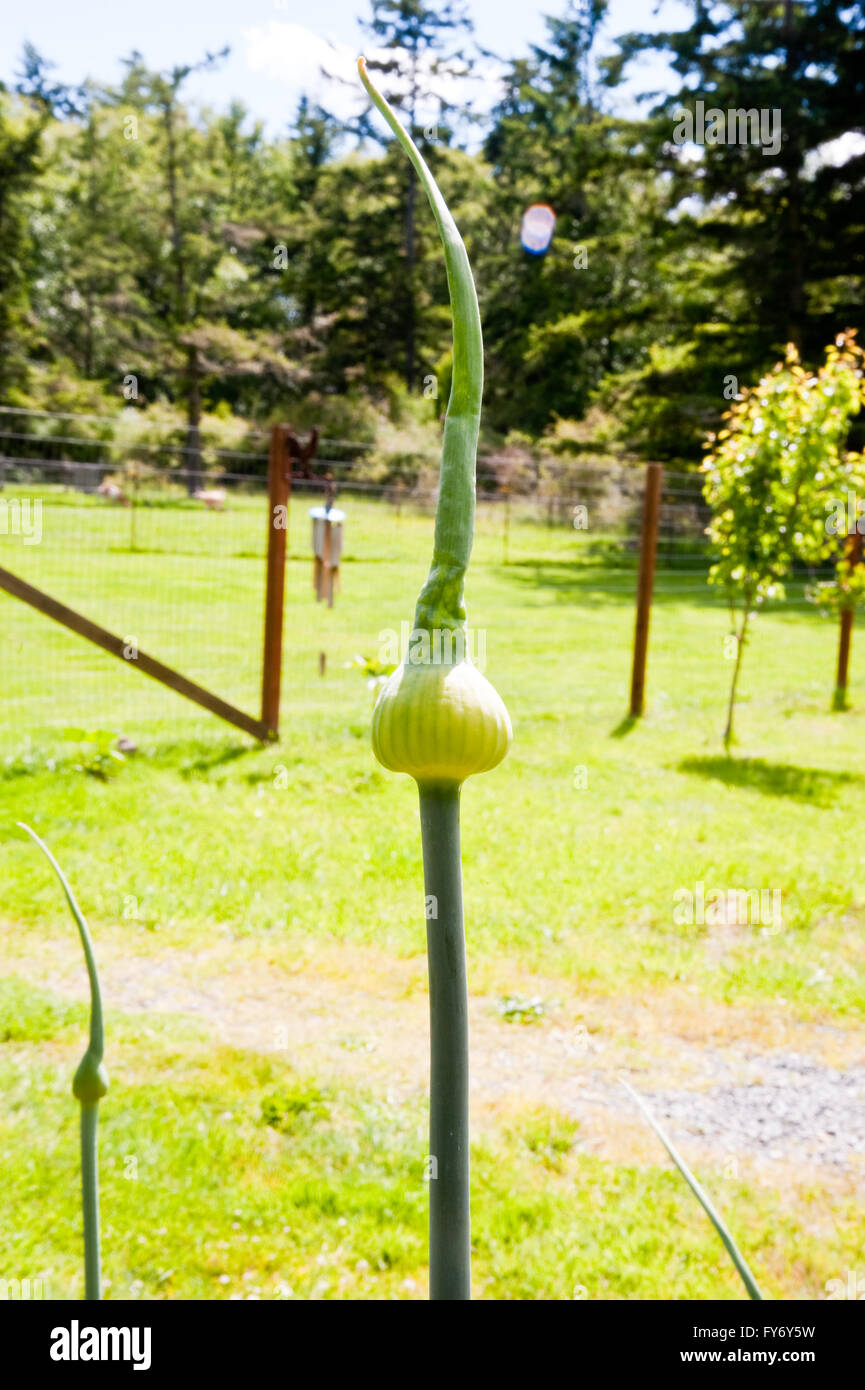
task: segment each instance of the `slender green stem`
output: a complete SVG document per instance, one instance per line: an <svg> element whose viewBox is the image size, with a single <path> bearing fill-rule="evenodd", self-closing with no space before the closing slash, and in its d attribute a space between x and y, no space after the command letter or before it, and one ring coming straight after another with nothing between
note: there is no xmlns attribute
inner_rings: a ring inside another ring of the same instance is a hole
<svg viewBox="0 0 865 1390"><path fill-rule="evenodd" d="M736 696L742 661L747 635L750 612L750 600L747 600L745 612L740 629L737 634L737 647L728 705L727 720L724 735L724 747L729 752L733 739L733 732Z"/></svg>
<svg viewBox="0 0 865 1390"><path fill-rule="evenodd" d="M84 1227L85 1299L89 1301L101 1300L100 1243L97 1129L98 1125L98 1101L86 1101L81 1103L81 1153L82 1199Z"/></svg>
<svg viewBox="0 0 865 1390"><path fill-rule="evenodd" d="M388 104L370 80L362 57L357 64L363 86L408 156L429 199L443 244L453 321L453 359L451 392L445 421L439 498L436 515L433 558L429 576L419 596L415 618L415 629L430 631L459 628L465 625L464 581L472 546L475 509L475 469L483 387L483 344L478 300L465 245L433 177L420 152Z"/></svg>
<svg viewBox="0 0 865 1390"><path fill-rule="evenodd" d="M624 1079L620 1078L621 1083L633 1098L649 1124L662 1143L681 1174L706 1212L720 1237L752 1300L763 1301L763 1296L750 1269L727 1226L704 1189L654 1118L643 1100Z"/></svg>
<svg viewBox="0 0 865 1390"><path fill-rule="evenodd" d="M51 865L60 883L77 926L85 957L91 993L90 1027L88 1047L76 1071L73 1081L73 1093L81 1104L81 1145L82 1201L84 1226L85 1294L87 1300L101 1299L97 1129L99 1100L107 1093L108 1081L103 1063L104 1045L104 1025L100 982L89 929L65 875L48 847L29 826L19 821L19 827L27 832L41 850Z"/></svg>
<svg viewBox="0 0 865 1390"><path fill-rule="evenodd" d="M460 789L457 785L437 786L419 785L427 921L431 1035L430 1184L430 1298L434 1300L470 1300L470 1252L468 1045L468 1008L459 823Z"/></svg>

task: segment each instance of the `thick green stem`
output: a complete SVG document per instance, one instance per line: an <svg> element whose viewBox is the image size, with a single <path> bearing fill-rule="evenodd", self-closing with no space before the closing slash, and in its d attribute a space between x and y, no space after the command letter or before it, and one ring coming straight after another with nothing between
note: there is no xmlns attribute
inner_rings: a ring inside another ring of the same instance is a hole
<svg viewBox="0 0 865 1390"><path fill-rule="evenodd" d="M436 516L433 558L429 576L418 598L414 628L431 632L465 626L464 581L472 546L475 509L475 468L483 386L483 344L478 300L466 249L455 223L423 157L387 103L369 79L363 58L358 60L358 70L365 89L409 157L431 205L443 245L453 320L453 355L451 392L445 421L439 497Z"/></svg>
<svg viewBox="0 0 865 1390"><path fill-rule="evenodd" d="M469 1100L468 1095L468 1006L459 825L460 787L452 784L444 786L419 785L427 922L431 1030L430 1191L430 1298L434 1300L470 1300Z"/></svg>
<svg viewBox="0 0 865 1390"><path fill-rule="evenodd" d="M97 1132L98 1122L98 1101L81 1102L81 1149L82 1199L84 1226L85 1299L91 1301L101 1300L99 1205Z"/></svg>

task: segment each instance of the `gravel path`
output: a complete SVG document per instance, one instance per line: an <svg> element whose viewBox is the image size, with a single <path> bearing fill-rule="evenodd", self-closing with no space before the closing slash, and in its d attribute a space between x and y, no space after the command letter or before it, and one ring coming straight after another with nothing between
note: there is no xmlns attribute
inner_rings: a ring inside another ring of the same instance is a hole
<svg viewBox="0 0 865 1390"><path fill-rule="evenodd" d="M690 1137L726 1156L759 1152L771 1161L796 1160L847 1167L863 1165L865 1158L865 1065L855 1065L843 1070L825 1067L806 1056L793 1053L779 1056L759 1055L748 1057L736 1068L726 1058L716 1055L711 1061L715 1084L703 1091L664 1091L644 1093L657 1118L666 1121L671 1134L683 1139Z"/></svg>

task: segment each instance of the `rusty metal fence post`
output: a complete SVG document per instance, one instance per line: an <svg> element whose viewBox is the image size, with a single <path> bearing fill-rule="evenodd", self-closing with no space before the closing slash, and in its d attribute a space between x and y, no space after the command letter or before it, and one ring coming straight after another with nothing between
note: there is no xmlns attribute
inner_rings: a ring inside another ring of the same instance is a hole
<svg viewBox="0 0 865 1390"><path fill-rule="evenodd" d="M268 482L268 534L266 576L266 596L261 718L267 737L273 739L278 738L282 665L285 574L291 462L286 449L286 426L277 424L272 427L269 457Z"/></svg>
<svg viewBox="0 0 865 1390"><path fill-rule="evenodd" d="M635 718L643 715L645 704L645 684L649 628L659 524L663 465L654 462L647 465L641 537L638 585L630 703L630 715Z"/></svg>
<svg viewBox="0 0 865 1390"><path fill-rule="evenodd" d="M833 699L833 710L843 710L848 707L849 664L854 618L854 610L852 605L841 608L837 667L835 689ZM847 539L847 560L852 568L861 562L863 549L863 535L857 531L850 534Z"/></svg>

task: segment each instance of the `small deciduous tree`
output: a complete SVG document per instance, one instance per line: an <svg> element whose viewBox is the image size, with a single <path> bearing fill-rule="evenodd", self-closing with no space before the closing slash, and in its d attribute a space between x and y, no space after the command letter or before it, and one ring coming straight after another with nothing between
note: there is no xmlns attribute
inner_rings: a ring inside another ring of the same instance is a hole
<svg viewBox="0 0 865 1390"><path fill-rule="evenodd" d="M817 564L835 553L839 540L827 523L833 504L849 485L851 466L842 452L850 421L865 400L862 377L865 355L849 331L827 348L825 362L815 376L802 367L796 347L788 345L786 357L753 388L743 390L724 417L724 427L707 441L709 451L702 466L707 475L704 493L714 515L707 532L718 556L710 571L710 582L726 587L736 647L724 741L728 750L733 739L734 709L743 653L753 612L768 598L783 597L784 585L796 561Z"/></svg>

